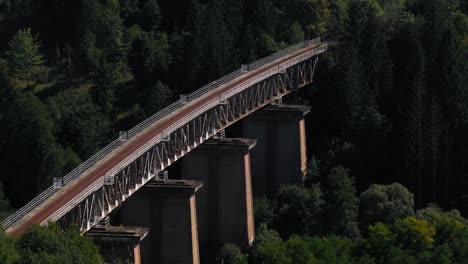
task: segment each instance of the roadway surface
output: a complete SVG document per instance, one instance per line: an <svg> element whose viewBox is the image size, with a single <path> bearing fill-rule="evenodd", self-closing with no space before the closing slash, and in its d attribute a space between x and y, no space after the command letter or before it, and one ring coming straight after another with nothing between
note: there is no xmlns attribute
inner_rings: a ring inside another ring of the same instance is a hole
<svg viewBox="0 0 468 264"><path fill-rule="evenodd" d="M39 224L45 220L52 214L66 204L67 201L78 195L90 185L104 175L128 156L132 154L147 142L171 125L209 101L217 97L222 93L234 88L237 85L253 77L271 69L288 60L303 54L321 45L321 44L310 46L292 53L263 66L248 72L229 82L220 86L194 100L187 103L177 110L161 119L156 122L125 142L86 171L80 176L61 188L58 192L54 194L6 230L8 232L16 234L23 234L32 224Z"/></svg>

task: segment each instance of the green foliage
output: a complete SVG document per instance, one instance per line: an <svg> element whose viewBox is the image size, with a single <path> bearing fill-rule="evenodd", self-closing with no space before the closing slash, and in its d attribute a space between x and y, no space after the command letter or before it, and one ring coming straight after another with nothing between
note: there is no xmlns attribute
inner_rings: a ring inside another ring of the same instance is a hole
<svg viewBox="0 0 468 264"><path fill-rule="evenodd" d="M298 43L304 40L304 32L301 25L296 21L290 27L285 33L284 40L288 43L295 44L293 43Z"/></svg>
<svg viewBox="0 0 468 264"><path fill-rule="evenodd" d="M320 218L322 210L323 201L321 197L322 193L318 187L314 186L310 188L305 188L293 185L281 187L275 197L275 209L276 217L275 226L279 232L283 237L288 237L292 234L317 234L320 230Z"/></svg>
<svg viewBox="0 0 468 264"><path fill-rule="evenodd" d="M259 228L257 230L256 239L254 243L257 244L265 243L266 242L270 242L281 241L281 239L279 235L276 231L272 229L268 229L268 228L265 224L261 224Z"/></svg>
<svg viewBox="0 0 468 264"><path fill-rule="evenodd" d="M326 223L326 230L330 233L343 236L346 236L354 239L360 236L357 219L359 206L359 200L356 196L356 190L354 184L354 180L348 176L348 170L340 166L331 169L329 174L321 188L324 193L323 197L324 201L325 213L324 223Z"/></svg>
<svg viewBox="0 0 468 264"><path fill-rule="evenodd" d="M142 83L152 81L163 72L167 70L170 62L169 47L168 38L166 34L159 34L157 35L152 32L150 33L140 33L133 42L129 55L129 64L132 70L132 72L137 82Z"/></svg>
<svg viewBox="0 0 468 264"><path fill-rule="evenodd" d="M251 258L252 258L254 263L271 263L264 260L268 259L270 261L280 261L285 259L287 259L284 245L282 245L282 241L279 235L275 230L269 229L265 224L261 224L256 233L256 239L254 242L254 246L252 250ZM269 251L274 248L277 252L271 252ZM281 263L277 262L275 263Z"/></svg>
<svg viewBox="0 0 468 264"><path fill-rule="evenodd" d="M144 88L143 97L141 100L141 106L143 107L144 117L148 117L154 114L158 111L162 109L166 106L170 104L170 100L172 97L172 92L167 85L165 85L157 80L155 84Z"/></svg>
<svg viewBox="0 0 468 264"><path fill-rule="evenodd" d="M0 230L0 262L6 264L15 264L19 263L20 257L20 255L16 247L15 248L16 239L14 236L7 234L2 230Z"/></svg>
<svg viewBox="0 0 468 264"><path fill-rule="evenodd" d="M204 28L202 36L205 43L202 55L204 59L201 61L205 76L209 80L214 80L220 77L224 74L228 73L228 71L238 67L238 63L235 57L234 37L229 27L226 22L223 8L222 1L216 0L211 5L207 5L205 14L203 28Z"/></svg>
<svg viewBox="0 0 468 264"><path fill-rule="evenodd" d="M58 1L0 1L0 52L6 55L12 74L7 74L6 64L0 59L0 180L4 185L5 199L0 198L0 210L12 206L20 206L49 184L52 177L61 176L110 140L113 130L124 130L168 104L181 93L187 93L246 63L270 54L305 38L324 36L329 43L329 51L321 57L312 88L298 95L314 106L307 141L311 144L314 158L305 188L288 186L280 190L274 201L255 200L256 221L260 226L252 258L265 263L464 263L468 258L468 235L466 220L455 211L447 212L434 208L421 209L413 218L413 195L400 185L372 186L360 196L360 223L362 238L356 241L326 235L331 233L353 239L358 237L356 189L364 190L372 183L401 182L415 193L417 207L433 201L445 208L458 202L458 207L465 215L466 185L468 114L468 5L466 0L267 0L237 1L233 0L185 1L145 0L82 0L64 4ZM34 84L26 90L14 91L9 76L21 81L52 80L43 87ZM30 25L41 37L41 45L30 29L18 29ZM46 76L45 60L50 64L52 78ZM239 251L230 246L225 253L238 255ZM325 237L304 238L300 235L321 235ZM268 230L266 226L276 228L285 241L273 230Z"/></svg>
<svg viewBox="0 0 468 264"><path fill-rule="evenodd" d="M367 239L361 242L362 251L371 256L374 256L378 263L383 263L387 262L387 258L390 254L391 249L392 251L394 241L396 236L393 232L388 225L379 222L375 224L368 227L369 230Z"/></svg>
<svg viewBox="0 0 468 264"><path fill-rule="evenodd" d="M18 207L31 199L42 190L50 185L53 177L63 176L62 168L65 162L62 147L56 144L54 134L54 124L46 107L39 99L34 96L26 94L18 94L13 97L4 113L0 118L0 122L6 125L0 126L0 133L4 139L0 143L2 165L4 189L6 194L13 206Z"/></svg>
<svg viewBox="0 0 468 264"><path fill-rule="evenodd" d="M253 203L254 209L254 214L255 224L258 228L261 224L265 224L267 226L271 225L275 215L274 216L273 206L269 200L265 197L258 197L256 198L255 198Z"/></svg>
<svg viewBox="0 0 468 264"><path fill-rule="evenodd" d="M0 221L1 221L6 218L9 214L9 202L7 198L6 198L4 194L3 185L1 181L0 182Z"/></svg>
<svg viewBox="0 0 468 264"><path fill-rule="evenodd" d="M117 81L118 81L120 76L119 71L118 65L107 61L105 58L101 57L98 69L93 73L93 77L95 84L90 90L90 94L93 100L94 104L100 106L101 111L111 116L116 109L114 107L116 98L115 93Z"/></svg>
<svg viewBox="0 0 468 264"><path fill-rule="evenodd" d="M51 112L52 118L57 127L55 132L57 136L57 141L63 146L76 151L83 160L95 153L104 145L107 143L111 124L107 118L93 102L89 94L84 94L76 90L67 90L59 93L50 99L49 104Z"/></svg>
<svg viewBox="0 0 468 264"><path fill-rule="evenodd" d="M158 2L157 0L147 0L144 4L142 8L141 20L143 21L143 28L148 31L152 31L156 32L159 28L161 21L161 15Z"/></svg>
<svg viewBox="0 0 468 264"><path fill-rule="evenodd" d="M38 40L38 37L33 35L30 28L25 29L20 29L14 37L9 41L9 49L6 54L12 74L17 79L29 81L34 81L39 78L40 74L44 74L46 69L43 65L45 61L40 51L40 44Z"/></svg>
<svg viewBox="0 0 468 264"><path fill-rule="evenodd" d="M99 253L97 246L92 243L89 239L81 235L78 230L72 229L65 231L61 231L58 225L50 223L48 227L33 226L18 239L18 246L21 257L21 264L51 263L104 263Z"/></svg>
<svg viewBox="0 0 468 264"><path fill-rule="evenodd" d="M466 250L468 247L468 221L460 215L458 211L443 212L440 208L429 207L417 211L416 217L423 219L435 226L436 230L435 240L438 244L444 246L440 249L447 253L446 247L450 248L450 253L453 254L452 258L460 263L468 257Z"/></svg>
<svg viewBox="0 0 468 264"><path fill-rule="evenodd" d="M266 56L266 54L271 54L280 50L280 48L278 44L272 37L267 34L262 34L259 38L258 44L259 46L260 56Z"/></svg>
<svg viewBox="0 0 468 264"><path fill-rule="evenodd" d="M224 245L223 246L220 250L218 259L218 263L229 264L246 264L248 263L247 258L241 251L238 246L235 245L230 243L228 243Z"/></svg>
<svg viewBox="0 0 468 264"><path fill-rule="evenodd" d="M401 248L408 250L420 251L433 248L435 240L434 239L436 232L435 228L426 221L424 220L418 219L415 217L407 217L409 218L400 219L395 222L394 229L397 235L396 239Z"/></svg>
<svg viewBox="0 0 468 264"><path fill-rule="evenodd" d="M285 241L278 240L266 241L259 243L255 243L253 251L254 253L252 260L253 263L297 263L299 264L306 263L373 263L373 259L368 256L356 257L352 254L354 247L352 241L348 239L335 236L317 237L311 237L294 235Z"/></svg>
<svg viewBox="0 0 468 264"><path fill-rule="evenodd" d="M413 215L413 207L414 203L413 198L413 194L408 191L405 187L398 183L394 183L390 185L372 185L360 195L360 220L363 227L370 225L377 222L392 223L398 219Z"/></svg>
<svg viewBox="0 0 468 264"><path fill-rule="evenodd" d="M84 71L92 77L98 72L101 67L109 67L118 69L123 62L126 52L124 45L122 21L120 17L120 8L119 1L115 0L105 0L101 1L87 0L82 0L82 8L80 22L80 30L82 35L81 39L81 53L83 60ZM119 70L119 75L122 73Z"/></svg>
<svg viewBox="0 0 468 264"><path fill-rule="evenodd" d="M317 261L314 256L314 255L311 251L307 242L301 237L297 235L292 235L286 242L287 249L286 250L289 257L290 255L292 262L292 263L303 264L312 263L317 262Z"/></svg>
<svg viewBox="0 0 468 264"><path fill-rule="evenodd" d="M288 255L286 246L284 242L280 241L272 241L270 242L265 242L257 245L255 249L256 254L255 255L255 262L258 263L285 264L292 264L292 258Z"/></svg>
<svg viewBox="0 0 468 264"><path fill-rule="evenodd" d="M48 227L33 226L25 233L19 237L14 236L6 233L0 229L0 262L6 264L53 264L57 263L72 264L96 264L103 263L103 260L99 253L97 246L92 243L86 236L82 236L77 229L70 229L62 232L57 224L49 224Z"/></svg>

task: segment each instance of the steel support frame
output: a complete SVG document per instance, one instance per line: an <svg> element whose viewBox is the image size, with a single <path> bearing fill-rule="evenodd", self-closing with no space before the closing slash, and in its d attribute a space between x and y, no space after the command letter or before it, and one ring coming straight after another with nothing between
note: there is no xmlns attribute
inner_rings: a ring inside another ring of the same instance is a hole
<svg viewBox="0 0 468 264"><path fill-rule="evenodd" d="M159 141L129 164L115 173L109 173L104 177L100 188L92 192L81 201L77 201L71 209L65 212L58 212L47 220L57 221L63 228L73 225L78 225L83 233L95 225L137 190L156 175L203 142L213 136L219 131L279 98L312 82L318 58L312 57L293 65L278 65L277 73L241 91L230 96L220 96L218 104L197 116L175 130L163 135Z"/></svg>

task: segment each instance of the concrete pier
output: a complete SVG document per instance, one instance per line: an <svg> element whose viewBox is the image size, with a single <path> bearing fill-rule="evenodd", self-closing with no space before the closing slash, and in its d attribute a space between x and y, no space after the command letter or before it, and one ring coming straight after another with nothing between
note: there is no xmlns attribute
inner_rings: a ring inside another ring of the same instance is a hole
<svg viewBox="0 0 468 264"><path fill-rule="evenodd" d="M141 264L140 244L148 233L148 228L117 226L107 226L100 228L93 228L85 234L90 238L100 247L102 255L106 263L114 263L114 261L119 260L125 263Z"/></svg>
<svg viewBox="0 0 468 264"><path fill-rule="evenodd" d="M267 196L272 197L281 185L302 183L307 171L307 158L305 125L304 116L310 112L310 107L301 105L270 105L249 116L243 120L242 137L257 139L257 146L251 151L252 166L253 192L254 196Z"/></svg>
<svg viewBox="0 0 468 264"><path fill-rule="evenodd" d="M212 138L183 158L182 162L182 174L184 178L203 181L204 186L197 194L197 204L200 248L205 252L217 247L227 242L235 243L242 246L250 246L254 239L255 233L253 214L253 208L250 163L250 151L257 144L255 140L239 138Z"/></svg>
<svg viewBox="0 0 468 264"><path fill-rule="evenodd" d="M199 253L195 194L202 185L200 181L182 180L166 180L164 181L152 181L148 183L140 190L128 199L123 205L121 211L121 223L127 225L137 225L149 228L150 230L149 234L141 246L142 264L153 263L200 264Z"/></svg>

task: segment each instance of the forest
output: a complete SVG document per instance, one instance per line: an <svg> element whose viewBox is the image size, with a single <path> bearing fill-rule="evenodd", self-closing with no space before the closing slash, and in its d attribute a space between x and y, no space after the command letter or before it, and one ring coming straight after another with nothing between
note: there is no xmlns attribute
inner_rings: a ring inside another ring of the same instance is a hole
<svg viewBox="0 0 468 264"><path fill-rule="evenodd" d="M115 138L119 131L125 131L186 93L190 92L248 63L306 39L321 37L329 44L328 52L320 57L314 83L284 101L310 105L313 109L307 118L307 139L310 164L307 179L303 186L284 186L272 198L256 197L254 205L257 238L252 248L241 248L231 244L224 245L217 254L218 261L225 263L468 263L468 182L468 64L468 0L133 0L0 0L0 220L25 204L51 184L53 178L63 176ZM35 227L19 238L0 233L0 260L7 263L102 263L96 248L71 230L62 233L53 226L47 228ZM83 255L59 259L59 251L50 249L59 242L89 249ZM18 259L25 252L32 256Z"/></svg>

